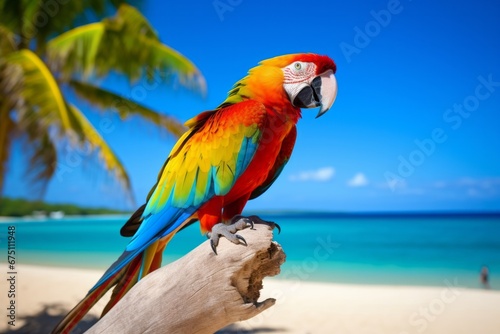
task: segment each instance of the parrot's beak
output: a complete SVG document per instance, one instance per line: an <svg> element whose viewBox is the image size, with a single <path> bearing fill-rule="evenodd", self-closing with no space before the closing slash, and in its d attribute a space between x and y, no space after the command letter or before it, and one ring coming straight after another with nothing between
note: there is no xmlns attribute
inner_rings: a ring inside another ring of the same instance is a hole
<svg viewBox="0 0 500 334"><path fill-rule="evenodd" d="M332 106L336 98L338 89L337 82L334 74L332 70L328 70L319 76L314 79L312 83L312 87L318 100L320 106L321 106L316 118L320 117L322 115L328 111Z"/></svg>
<svg viewBox="0 0 500 334"><path fill-rule="evenodd" d="M284 86L290 93L291 100L294 106L301 108L312 108L320 106L320 108L317 118L324 114L332 107L337 95L337 82L332 70L329 70L316 77L309 82L303 82L298 84L287 84L291 87Z"/></svg>

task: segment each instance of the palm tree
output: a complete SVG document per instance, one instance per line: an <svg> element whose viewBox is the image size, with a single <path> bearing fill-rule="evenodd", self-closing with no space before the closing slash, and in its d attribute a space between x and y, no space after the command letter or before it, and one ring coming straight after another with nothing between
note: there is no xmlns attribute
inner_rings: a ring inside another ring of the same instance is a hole
<svg viewBox="0 0 500 334"><path fill-rule="evenodd" d="M130 180L124 167L112 149L88 119L67 96L73 91L81 100L89 102L101 110L118 112L122 120L136 115L178 136L184 131L184 127L173 118L135 102L115 92L100 87L94 83L110 74L124 77L131 82L143 78L150 80L161 78L161 82L177 82L189 88L204 92L205 84L202 75L190 61L178 52L161 43L158 35L138 10L120 0L81 0L77 1L47 0L0 0L0 196L2 191L10 149L14 140L22 140L27 144L25 152L29 160L27 173L43 193L49 180L54 176L58 167L57 163L64 155L62 147L67 145L95 153L104 167L122 184L127 193L131 195ZM100 17L110 7L118 8L115 15L96 22L69 29L82 19L82 15Z"/></svg>

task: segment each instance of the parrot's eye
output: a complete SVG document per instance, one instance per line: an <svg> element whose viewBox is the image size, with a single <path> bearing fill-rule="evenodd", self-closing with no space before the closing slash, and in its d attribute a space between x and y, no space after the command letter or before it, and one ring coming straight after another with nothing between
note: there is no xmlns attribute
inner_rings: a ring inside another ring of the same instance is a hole
<svg viewBox="0 0 500 334"><path fill-rule="evenodd" d="M294 65L295 70L301 70L302 68L302 64L300 62L296 62Z"/></svg>

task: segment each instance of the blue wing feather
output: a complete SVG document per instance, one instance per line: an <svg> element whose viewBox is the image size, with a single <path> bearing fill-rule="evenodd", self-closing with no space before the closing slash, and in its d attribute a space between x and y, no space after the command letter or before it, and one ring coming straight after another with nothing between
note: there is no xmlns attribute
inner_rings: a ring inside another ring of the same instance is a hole
<svg viewBox="0 0 500 334"><path fill-rule="evenodd" d="M193 206L185 209L180 209L173 207L169 207L161 212L156 214L152 214L145 218L139 229L134 236L120 257L110 267L90 291L91 292L119 271L134 258L146 249L149 245L176 230L177 228L191 217L197 208ZM165 222L171 222L166 224Z"/></svg>
<svg viewBox="0 0 500 334"><path fill-rule="evenodd" d="M252 138L245 137L242 142L240 150L237 158L236 171L236 175L235 179L239 177L246 169L250 163L256 151L258 146L257 142L253 142Z"/></svg>

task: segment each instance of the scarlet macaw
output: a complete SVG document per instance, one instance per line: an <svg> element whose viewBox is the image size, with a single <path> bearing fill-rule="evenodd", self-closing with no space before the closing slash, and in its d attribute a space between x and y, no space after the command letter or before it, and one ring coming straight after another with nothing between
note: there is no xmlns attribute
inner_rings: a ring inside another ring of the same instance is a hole
<svg viewBox="0 0 500 334"><path fill-rule="evenodd" d="M239 217L248 200L258 197L268 189L279 175L291 156L296 137L296 124L301 116L301 108L320 107L317 118L330 109L337 95L336 65L329 57L310 53L285 55L265 60L249 71L248 75L234 85L225 101L213 110L204 112L185 123L189 129L176 143L158 176L157 182L148 195L146 203L137 210L121 230L122 235L133 236L122 255L111 266L80 303L59 323L52 333L67 333L110 288L116 285L111 299L104 310L103 315L141 278L160 267L163 250L175 233L194 221L200 221L202 232L211 232L212 244L215 251L219 235L223 235L235 243L245 243L241 237L225 229L235 216Z"/></svg>

